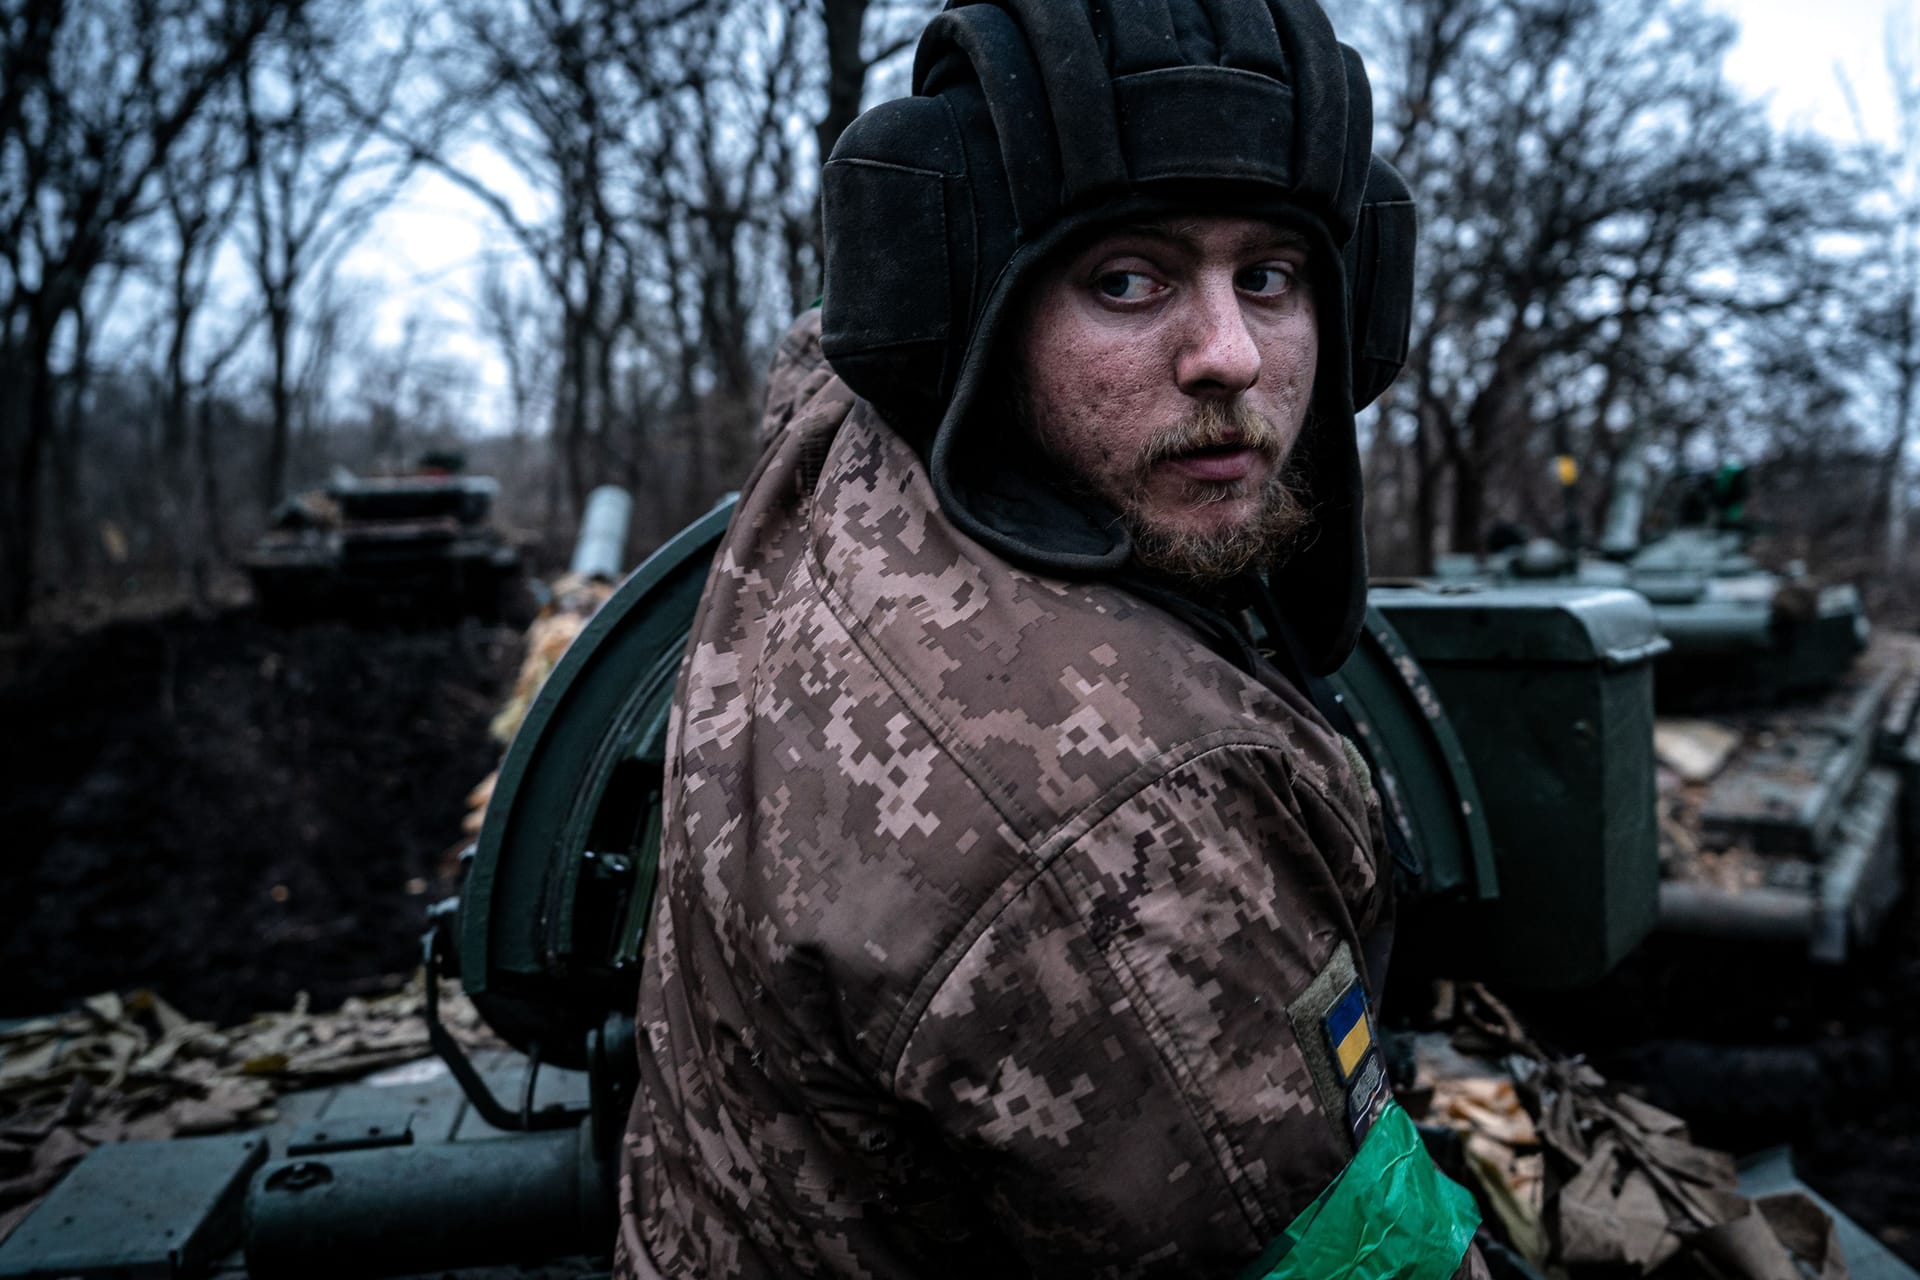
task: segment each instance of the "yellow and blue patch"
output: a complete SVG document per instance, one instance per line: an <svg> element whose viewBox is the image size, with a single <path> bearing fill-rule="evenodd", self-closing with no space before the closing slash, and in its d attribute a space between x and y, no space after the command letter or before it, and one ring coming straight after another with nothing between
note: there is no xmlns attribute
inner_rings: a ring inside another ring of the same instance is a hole
<svg viewBox="0 0 1920 1280"><path fill-rule="evenodd" d="M1373 1033L1364 986L1356 980L1348 985L1323 1016L1324 1030L1343 1093L1348 1126L1356 1145L1362 1142L1387 1100L1388 1088L1385 1072Z"/></svg>
<svg viewBox="0 0 1920 1280"><path fill-rule="evenodd" d="M1359 983L1353 983L1324 1018L1329 1041L1344 1080L1349 1080L1358 1068L1366 1052L1373 1044L1365 994Z"/></svg>
<svg viewBox="0 0 1920 1280"><path fill-rule="evenodd" d="M1372 1026L1366 989L1348 944L1341 942L1305 989L1289 1003L1287 1012L1302 1059L1313 1082L1322 1112L1331 1128L1357 1148L1392 1097L1376 1029Z"/></svg>

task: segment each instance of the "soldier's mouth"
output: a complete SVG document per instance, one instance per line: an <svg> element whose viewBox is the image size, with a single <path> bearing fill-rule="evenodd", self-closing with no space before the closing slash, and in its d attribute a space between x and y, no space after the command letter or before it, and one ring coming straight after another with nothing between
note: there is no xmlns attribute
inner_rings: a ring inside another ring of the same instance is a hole
<svg viewBox="0 0 1920 1280"><path fill-rule="evenodd" d="M1261 451L1242 443L1234 442L1184 451L1167 459L1164 464L1189 479L1213 483L1229 483L1243 480L1250 474L1261 457Z"/></svg>

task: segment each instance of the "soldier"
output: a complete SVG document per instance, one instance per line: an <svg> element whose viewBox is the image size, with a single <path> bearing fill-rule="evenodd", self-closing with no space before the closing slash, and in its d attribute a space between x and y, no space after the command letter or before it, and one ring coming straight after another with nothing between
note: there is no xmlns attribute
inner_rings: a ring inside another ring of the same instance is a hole
<svg viewBox="0 0 1920 1280"><path fill-rule="evenodd" d="M1384 1079L1370 1021L1392 922L1385 837L1364 764L1314 704L1317 681L1349 653L1365 602L1355 412L1398 370L1410 302L1412 214L1403 183L1371 156L1365 70L1310 0L955 0L921 38L910 97L874 108L847 130L824 169L825 300L784 339L771 380L764 456L744 487L695 622L670 729L664 852L639 1001L641 1077L624 1153L617 1273L625 1277L1445 1276L1478 1267L1471 1200L1434 1170Z"/></svg>

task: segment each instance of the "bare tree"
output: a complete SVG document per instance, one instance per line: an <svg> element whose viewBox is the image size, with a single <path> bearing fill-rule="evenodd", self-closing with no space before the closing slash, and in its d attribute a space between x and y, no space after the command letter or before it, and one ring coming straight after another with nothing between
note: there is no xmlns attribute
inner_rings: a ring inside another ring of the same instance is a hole
<svg viewBox="0 0 1920 1280"><path fill-rule="evenodd" d="M1796 253L1818 226L1797 182L1778 180L1789 160L1759 114L1730 89L1719 68L1734 27L1688 0L1413 0L1372 10L1369 34L1384 51L1380 120L1424 211L1419 308L1408 371L1382 425L1412 454L1416 569L1431 561L1431 538L1443 524L1453 549L1474 550L1493 515L1557 524L1582 512L1545 485L1550 457L1570 454L1603 480L1626 443L1648 433L1674 434L1703 413L1740 363L1724 355L1716 334L1780 307Z"/></svg>
<svg viewBox="0 0 1920 1280"><path fill-rule="evenodd" d="M570 500L577 505L593 477L592 440L602 416L593 375L623 324L626 302L619 290L629 247L623 225L635 184L621 182L622 129L650 91L630 82L610 43L615 32L645 44L655 29L678 15L647 5L620 8L587 0L530 0L516 5L461 3L451 13L452 37L435 51L434 67L445 94L439 118L471 117L472 132L449 139L409 137L414 153L473 194L512 236L553 298L559 311L560 371L555 388L553 432ZM504 158L518 179L511 185L470 168L460 149L477 141L484 155ZM532 202L515 198L530 187Z"/></svg>
<svg viewBox="0 0 1920 1280"><path fill-rule="evenodd" d="M99 362L100 318L112 314L128 280L140 264L123 253L115 253L105 259L71 309L64 365L51 374L55 389L55 407L47 454L53 497L52 526L60 545L63 575L76 580L84 577L90 568L92 543L83 482L95 414L94 375Z"/></svg>
<svg viewBox="0 0 1920 1280"><path fill-rule="evenodd" d="M750 445L750 422L764 358L790 314L813 301L818 289L817 168L820 155L857 108L870 69L908 46L930 2L879 4L841 0L645 0L525 0L509 5L468 2L454 9L453 34L435 61L447 98L476 127L470 135L417 149L480 199L529 258L553 301L560 342L552 398L553 434L570 503L601 479L613 477L639 490L655 536L670 530L738 478ZM509 161L515 176L506 180L471 163L470 144Z"/></svg>
<svg viewBox="0 0 1920 1280"><path fill-rule="evenodd" d="M1860 278L1859 315L1862 322L1865 360L1873 380L1872 394L1882 402L1886 436L1879 487L1884 513L1884 553L1889 570L1904 572L1908 557L1908 470L1906 464L1920 414L1920 29L1910 12L1890 8L1885 19L1885 62L1894 104L1894 134L1889 145L1873 145L1850 86L1842 81L1864 142L1878 224L1872 259Z"/></svg>
<svg viewBox="0 0 1920 1280"><path fill-rule="evenodd" d="M541 301L511 280L498 262L490 262L483 273L478 296L472 307L505 368L509 406L509 434L516 449L522 449L533 432L536 405L550 393L550 370L544 349L551 341L551 317Z"/></svg>
<svg viewBox="0 0 1920 1280"><path fill-rule="evenodd" d="M874 5L871 0L820 0L820 20L824 37L825 71L825 106L816 129L816 162L824 163L841 135L863 108L869 80L875 68L913 47L929 15L929 5L918 3ZM817 201L810 225L814 259L817 264L820 247Z"/></svg>
<svg viewBox="0 0 1920 1280"><path fill-rule="evenodd" d="M359 0L337 0L326 7L311 7L277 40L265 44L242 83L249 261L258 288L268 347L269 441L259 495L263 508L284 496L295 407L295 337L303 291L330 270L404 184L413 166L410 153L385 145L381 129L409 67L420 18L410 11L392 15ZM388 22L396 31L394 42L365 55L367 25Z"/></svg>
<svg viewBox="0 0 1920 1280"><path fill-rule="evenodd" d="M197 341L204 311L214 291L214 266L240 205L243 141L238 82L203 110L188 139L159 173L161 204L155 236L165 241L153 249L153 270L159 278L165 345L157 375L157 436L150 491L159 508L156 522L174 542L174 560L187 565L195 599L204 600L212 562L226 556L214 428L217 416L204 407L223 371L242 352L258 325L259 309L246 306L206 344Z"/></svg>
<svg viewBox="0 0 1920 1280"><path fill-rule="evenodd" d="M0 626L17 625L26 618L36 568L43 461L55 424L55 388L62 338L96 271L115 252L128 228L152 210L157 176L209 100L241 72L255 44L275 23L299 12L298 5L257 0L191 0L123 5L87 0L9 0L0 11L0 471L7 489L0 506Z"/></svg>

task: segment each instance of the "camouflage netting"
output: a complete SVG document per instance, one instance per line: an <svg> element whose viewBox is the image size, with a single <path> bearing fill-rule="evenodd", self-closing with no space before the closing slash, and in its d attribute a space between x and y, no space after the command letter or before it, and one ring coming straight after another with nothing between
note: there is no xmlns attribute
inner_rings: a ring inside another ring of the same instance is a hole
<svg viewBox="0 0 1920 1280"><path fill-rule="evenodd" d="M543 607L526 632L523 658L508 700L489 723L489 735L503 748L510 744L545 682L576 637L615 590L615 585L598 578L567 574L551 584L549 603ZM462 829L469 837L478 837L498 775L496 768L470 790Z"/></svg>

